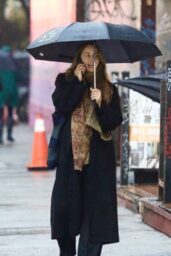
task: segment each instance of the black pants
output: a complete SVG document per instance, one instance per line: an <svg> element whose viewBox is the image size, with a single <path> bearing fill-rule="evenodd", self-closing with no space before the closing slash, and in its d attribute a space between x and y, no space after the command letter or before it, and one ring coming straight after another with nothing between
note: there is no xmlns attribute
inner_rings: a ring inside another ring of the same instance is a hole
<svg viewBox="0 0 171 256"><path fill-rule="evenodd" d="M78 246L78 256L100 256L101 254L102 248L102 244L93 244L89 242L89 218L86 209L85 204L82 205L84 205L83 214L83 220L81 225L81 229ZM62 238L57 240L60 248L60 256L72 256L76 255L76 237L69 237L69 235L64 235L66 236ZM81 179L83 191L83 200L84 202L86 187L87 185L85 171L86 173L86 165L83 169L83 172L80 174L82 175Z"/></svg>
<svg viewBox="0 0 171 256"><path fill-rule="evenodd" d="M78 256L100 256L101 254L102 248L102 244L93 244L89 243L89 225L88 216L86 215L84 219L82 224L80 236L78 246ZM74 237L67 237L64 239L58 239L58 243L60 248L60 256L72 256L76 255L76 238Z"/></svg>
<svg viewBox="0 0 171 256"><path fill-rule="evenodd" d="M12 137L13 123L13 119L12 112L13 110L11 106L7 106L8 113L7 124L7 137L10 138ZM4 111L3 107L0 107L0 139L2 142L3 136L3 128L4 124L3 117Z"/></svg>

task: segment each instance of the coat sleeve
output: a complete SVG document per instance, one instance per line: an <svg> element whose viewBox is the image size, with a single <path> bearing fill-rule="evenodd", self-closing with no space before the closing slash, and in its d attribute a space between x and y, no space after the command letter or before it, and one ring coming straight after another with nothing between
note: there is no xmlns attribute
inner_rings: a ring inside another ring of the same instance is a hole
<svg viewBox="0 0 171 256"><path fill-rule="evenodd" d="M103 132L107 132L110 131L115 130L117 126L118 126L122 123L123 119L123 118L120 106L120 101L118 91L116 86L112 85L113 87L113 95L110 104L108 104L103 101L102 100L101 107L99 107L96 103L96 111L98 120L100 125Z"/></svg>
<svg viewBox="0 0 171 256"><path fill-rule="evenodd" d="M52 99L53 103L57 110L58 110L64 114L66 114L73 111L78 105L82 98L88 85L86 83L79 81L79 79L75 76L71 79L67 80L66 77L65 73L59 73L57 77L55 83L56 87L52 95Z"/></svg>

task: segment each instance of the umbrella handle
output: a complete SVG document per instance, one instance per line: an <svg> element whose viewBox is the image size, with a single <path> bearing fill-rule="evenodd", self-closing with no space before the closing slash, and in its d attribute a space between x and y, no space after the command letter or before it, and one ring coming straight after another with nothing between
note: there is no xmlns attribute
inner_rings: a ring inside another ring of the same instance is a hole
<svg viewBox="0 0 171 256"><path fill-rule="evenodd" d="M96 49L95 42L94 43L94 52L93 56L94 66L94 90L97 86L96 85L96 66L95 53Z"/></svg>
<svg viewBox="0 0 171 256"><path fill-rule="evenodd" d="M96 85L96 67L95 56L94 59L94 88L98 87Z"/></svg>

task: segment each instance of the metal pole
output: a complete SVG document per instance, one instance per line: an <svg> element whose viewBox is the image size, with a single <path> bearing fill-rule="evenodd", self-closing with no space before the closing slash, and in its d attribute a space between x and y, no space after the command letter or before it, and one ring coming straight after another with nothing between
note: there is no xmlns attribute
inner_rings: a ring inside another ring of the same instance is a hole
<svg viewBox="0 0 171 256"><path fill-rule="evenodd" d="M121 185L127 185L129 181L129 89L127 88L122 88L122 92L121 96L122 100L121 103L123 115L123 119L124 119L121 126L121 167ZM122 79L124 79L129 78L130 74L129 72L125 71L126 72L122 72Z"/></svg>
<svg viewBox="0 0 171 256"><path fill-rule="evenodd" d="M166 118L165 122L164 139L164 202L167 203L171 202L171 61L170 59L167 63L167 78L166 97Z"/></svg>
<svg viewBox="0 0 171 256"><path fill-rule="evenodd" d="M162 80L160 83L160 137L159 162L159 175L158 186L159 184L158 191L158 200L162 201L163 200L164 186L164 133L166 116L166 112L165 107L166 99L167 85L166 80Z"/></svg>

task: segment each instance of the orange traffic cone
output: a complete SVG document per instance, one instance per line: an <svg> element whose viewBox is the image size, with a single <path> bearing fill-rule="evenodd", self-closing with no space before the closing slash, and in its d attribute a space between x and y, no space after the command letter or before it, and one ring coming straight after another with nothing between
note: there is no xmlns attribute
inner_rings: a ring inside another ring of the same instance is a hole
<svg viewBox="0 0 171 256"><path fill-rule="evenodd" d="M47 165L48 147L47 140L46 136L45 129L44 121L40 114L36 117L34 132L34 136L32 150L32 159L31 163L27 166L28 170L41 170L48 169Z"/></svg>

